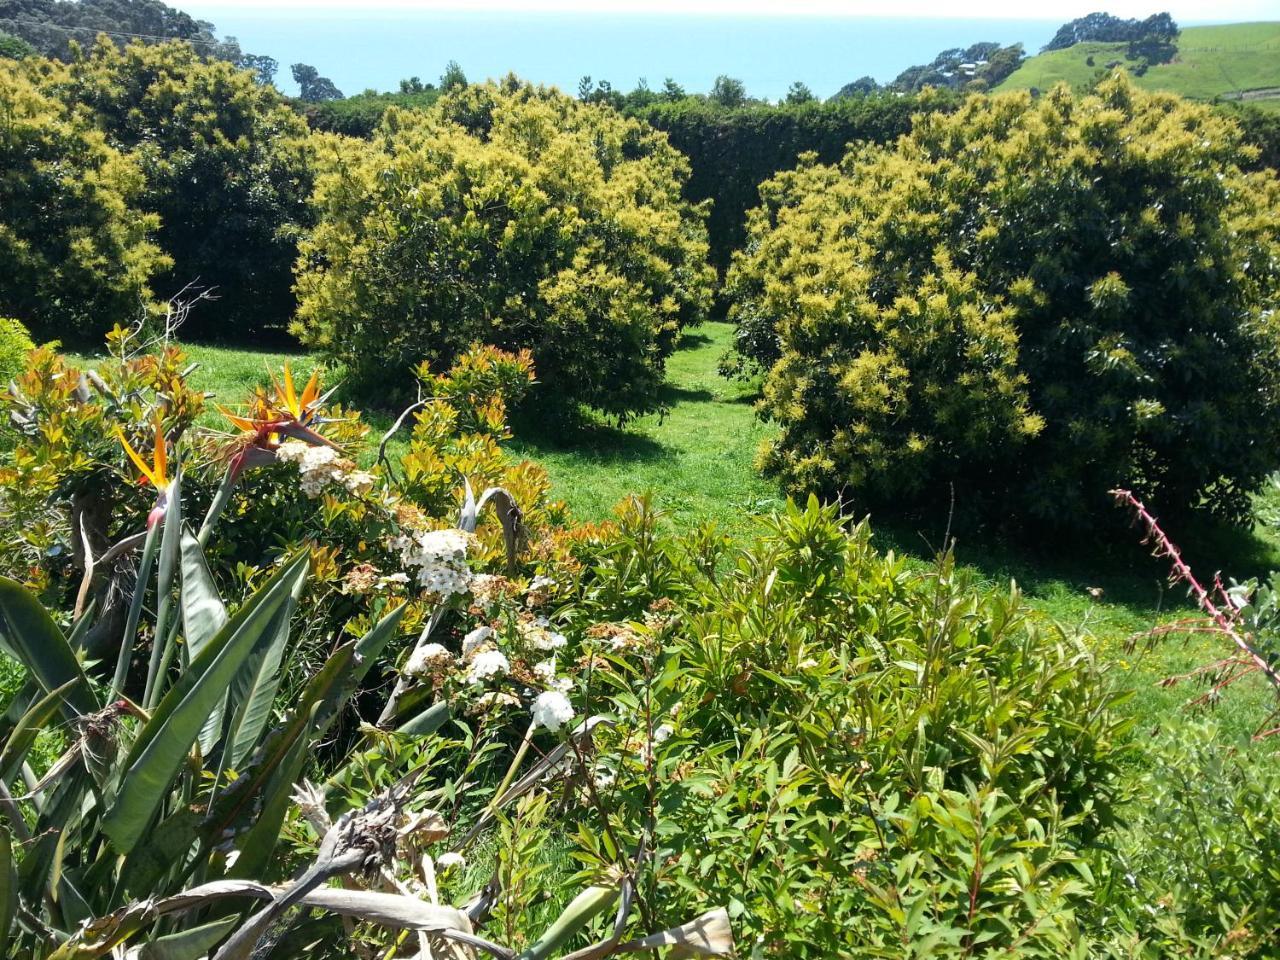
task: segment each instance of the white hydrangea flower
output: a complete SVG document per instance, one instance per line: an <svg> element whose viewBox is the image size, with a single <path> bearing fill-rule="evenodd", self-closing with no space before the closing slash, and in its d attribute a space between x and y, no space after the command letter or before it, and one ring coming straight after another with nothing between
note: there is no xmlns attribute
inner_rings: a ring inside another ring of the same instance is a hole
<svg viewBox="0 0 1280 960"><path fill-rule="evenodd" d="M554 660L549 660L535 664L532 669L534 676L544 683L549 684L553 683L555 679L556 666Z"/></svg>
<svg viewBox="0 0 1280 960"><path fill-rule="evenodd" d="M400 536L391 545L400 551L402 561L406 567L417 568L419 584L428 592L443 601L452 596L465 593L469 590L472 575L466 564L467 553L472 541L471 535L459 529L444 529L408 536Z"/></svg>
<svg viewBox="0 0 1280 960"><path fill-rule="evenodd" d="M462 642L462 656L468 656L493 636L494 632L490 627L483 625L472 630L465 635Z"/></svg>
<svg viewBox="0 0 1280 960"><path fill-rule="evenodd" d="M531 708L534 726L545 726L549 731L556 732L574 716L574 710L569 700L564 694L557 691L548 691L538 695Z"/></svg>
<svg viewBox="0 0 1280 960"><path fill-rule="evenodd" d="M375 475L366 471L357 470L346 474L342 478L342 482L349 493L358 496L362 496L370 492L373 488L377 479Z"/></svg>
<svg viewBox="0 0 1280 960"><path fill-rule="evenodd" d="M436 675L448 669L453 664L453 657L445 647L438 643L428 643L414 650L405 666L404 671L406 675L419 677Z"/></svg>
<svg viewBox="0 0 1280 960"><path fill-rule="evenodd" d="M658 744L663 743L673 735L674 731L673 727L668 724L661 724L653 731L653 741Z"/></svg>
<svg viewBox="0 0 1280 960"><path fill-rule="evenodd" d="M540 616L536 621L521 623L518 629L525 643L533 649L548 652L564 647L567 643L566 636L550 629L549 620Z"/></svg>
<svg viewBox="0 0 1280 960"><path fill-rule="evenodd" d="M472 661L468 675L468 679L472 682L482 682L491 677L501 677L510 671L510 664L506 656L498 650L487 650L479 653Z"/></svg>
<svg viewBox="0 0 1280 960"><path fill-rule="evenodd" d="M300 463L310 446L299 440L290 439L282 443L276 450L276 457L280 462Z"/></svg>

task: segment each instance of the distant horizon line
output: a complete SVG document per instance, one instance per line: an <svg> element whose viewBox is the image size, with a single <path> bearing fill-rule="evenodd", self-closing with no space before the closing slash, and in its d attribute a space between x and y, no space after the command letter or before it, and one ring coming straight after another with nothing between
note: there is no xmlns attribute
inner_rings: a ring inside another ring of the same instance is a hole
<svg viewBox="0 0 1280 960"><path fill-rule="evenodd" d="M1179 13L1159 0L1085 0L1084 4L1069 0L1057 8L1050 2L1029 14L1018 0L995 0L961 12L937 0L871 0L870 9L848 9L848 5L814 0L789 5L780 10L770 3L739 0L731 6L704 0L688 0L679 4L624 2L605 7L576 0L547 0L535 3L521 3L510 0L464 3L453 0L318 0L190 0L179 7L202 18L220 11L246 16L304 12L311 16L389 14L475 17L490 15L506 15L520 18L549 17L585 17L593 20L668 17L686 19L806 19L964 21L994 20L1062 23L1101 9L1116 16L1141 18L1166 10L1177 20L1189 24L1262 23L1280 20L1261 0L1244 0L1236 12Z"/></svg>

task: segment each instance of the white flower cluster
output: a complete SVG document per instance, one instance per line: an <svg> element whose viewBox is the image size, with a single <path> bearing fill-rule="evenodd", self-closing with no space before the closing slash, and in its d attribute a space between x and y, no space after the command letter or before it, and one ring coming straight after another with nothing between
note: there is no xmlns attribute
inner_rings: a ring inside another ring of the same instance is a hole
<svg viewBox="0 0 1280 960"><path fill-rule="evenodd" d="M487 612L491 611L505 594L505 590L509 582L505 577L488 574L477 574L472 578L471 587L472 594L475 604Z"/></svg>
<svg viewBox="0 0 1280 960"><path fill-rule="evenodd" d="M417 578L420 585L441 601L468 591L473 576L465 563L472 537L460 529L444 529L408 536L400 536L391 545L400 551L402 563L407 567L417 568Z"/></svg>
<svg viewBox="0 0 1280 960"><path fill-rule="evenodd" d="M464 657L470 655L494 636L494 631L488 626L482 625L468 632L464 637L462 643L462 653Z"/></svg>
<svg viewBox="0 0 1280 960"><path fill-rule="evenodd" d="M313 446L297 440L287 440L276 451L277 460L296 464L299 470L302 491L309 497L315 498L320 496L330 484L340 484L352 494L363 495L371 490L377 478L366 471L356 470L351 462L341 457L332 447Z"/></svg>
<svg viewBox="0 0 1280 960"><path fill-rule="evenodd" d="M510 672L510 663L505 655L497 650L485 650L477 654L472 661L468 674L468 681L475 683L483 682L490 677L500 677Z"/></svg>
<svg viewBox="0 0 1280 960"><path fill-rule="evenodd" d="M551 630L549 621L544 617L540 617L535 620L519 623L517 629L524 643L532 649L547 652L564 647L567 643L566 637L561 633Z"/></svg>
<svg viewBox="0 0 1280 960"><path fill-rule="evenodd" d="M453 656L444 646L438 643L429 643L416 648L409 657L403 671L406 675L415 677L436 676L445 672L453 665Z"/></svg>
<svg viewBox="0 0 1280 960"><path fill-rule="evenodd" d="M574 715L574 710L568 698L562 693L555 690L539 693L531 708L533 722L535 726L543 726L552 732L558 731L562 725L571 720Z"/></svg>

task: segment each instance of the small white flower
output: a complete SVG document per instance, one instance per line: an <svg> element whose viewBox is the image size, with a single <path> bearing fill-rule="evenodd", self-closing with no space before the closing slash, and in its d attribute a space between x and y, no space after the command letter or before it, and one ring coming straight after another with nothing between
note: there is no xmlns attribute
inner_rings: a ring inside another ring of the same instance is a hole
<svg viewBox="0 0 1280 960"><path fill-rule="evenodd" d="M556 691L548 691L538 695L532 706L531 710L534 726L544 726L550 731L555 732L559 730L562 725L572 719L574 715L574 710L566 695Z"/></svg>
<svg viewBox="0 0 1280 960"><path fill-rule="evenodd" d="M556 666L554 660L550 660L536 663L532 669L533 675L546 684L551 684L555 679Z"/></svg>
<svg viewBox="0 0 1280 960"><path fill-rule="evenodd" d="M653 731L653 741L658 744L663 743L673 735L674 731L673 727L668 724L662 724Z"/></svg>
<svg viewBox="0 0 1280 960"><path fill-rule="evenodd" d="M468 656L493 636L493 630L489 627L483 625L472 630L465 635L462 642L462 655Z"/></svg>
<svg viewBox="0 0 1280 960"><path fill-rule="evenodd" d="M487 650L479 653L472 661L468 677L471 682L482 682L487 678L505 675L510 669L510 664L506 656L497 650Z"/></svg>
<svg viewBox="0 0 1280 960"><path fill-rule="evenodd" d="M359 496L366 494L372 490L377 479L375 475L369 472L356 470L346 474L342 478L342 483L351 494Z"/></svg>
<svg viewBox="0 0 1280 960"><path fill-rule="evenodd" d="M435 863L437 869L441 872L446 872L452 869L462 869L465 865L465 858L459 853L450 851L442 854L436 858Z"/></svg>
<svg viewBox="0 0 1280 960"><path fill-rule="evenodd" d="M420 677L439 674L452 665L453 657L445 647L438 643L429 643L415 649L406 664L404 670L405 675Z"/></svg>

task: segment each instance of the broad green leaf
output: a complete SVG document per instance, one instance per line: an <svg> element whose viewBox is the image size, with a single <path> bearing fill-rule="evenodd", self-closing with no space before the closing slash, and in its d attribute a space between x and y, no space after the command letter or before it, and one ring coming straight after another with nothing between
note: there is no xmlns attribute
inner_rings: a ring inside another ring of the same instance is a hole
<svg viewBox="0 0 1280 960"><path fill-rule="evenodd" d="M126 771L118 795L102 822L104 831L118 851L128 853L151 823L186 755L244 661L259 643L265 642L267 629L296 586L296 580L306 574L307 556L304 552L282 566L253 596L249 598L195 659L157 706L149 722L142 728L125 761Z"/></svg>
<svg viewBox="0 0 1280 960"><path fill-rule="evenodd" d="M208 643L226 624L228 617L224 604L218 592L199 543L189 532L184 531L181 543L181 602L184 637L183 653L184 667L201 652ZM226 703L219 703L211 713L200 735L201 754L208 756L215 747L221 735Z"/></svg>
<svg viewBox="0 0 1280 960"><path fill-rule="evenodd" d="M98 705L80 664L61 631L38 600L20 584L8 578L0 577L0 648L22 664L35 678L47 694L70 684L62 699L63 713L68 719L97 712Z"/></svg>
<svg viewBox="0 0 1280 960"><path fill-rule="evenodd" d="M273 765L272 774L263 791L260 812L252 828L240 845L241 852L231 875L249 878L259 875L268 863L289 805L294 785L300 776L310 747L323 736L347 699L359 686L360 681L395 633L406 609L401 605L381 619L356 644L347 669L321 671L327 682L309 684L295 718L306 721L300 726L289 725L298 732L281 761Z"/></svg>
<svg viewBox="0 0 1280 960"><path fill-rule="evenodd" d="M128 960L202 960L229 933L241 923L239 916L232 916L177 933L157 938L128 954Z"/></svg>
<svg viewBox="0 0 1280 960"><path fill-rule="evenodd" d="M267 631L267 642L258 646L243 665L229 692L227 703L234 712L227 738L226 756L231 767L236 769L252 754L269 722L280 680L280 669L289 638L291 618L301 597L306 581L300 578L294 590L275 616Z"/></svg>
<svg viewBox="0 0 1280 960"><path fill-rule="evenodd" d="M0 782L10 783L19 771L23 762L39 734L62 705L62 699L70 688L79 681L71 680L58 689L47 694L33 705L18 722L0 750Z"/></svg>
<svg viewBox="0 0 1280 960"><path fill-rule="evenodd" d="M538 940L519 954L516 960L542 960L555 952L599 914L610 907L618 898L620 891L618 886L592 886L580 893L542 935Z"/></svg>
<svg viewBox="0 0 1280 960"><path fill-rule="evenodd" d="M13 952L9 949L9 936L17 904L17 892L18 884L10 835L7 826L0 824L0 956L11 956Z"/></svg>
<svg viewBox="0 0 1280 960"><path fill-rule="evenodd" d="M182 581L181 600L185 642L188 659L195 659L209 642L227 622L228 616L224 603L219 595L202 550L195 538L188 532L184 532L181 543L181 563Z"/></svg>

